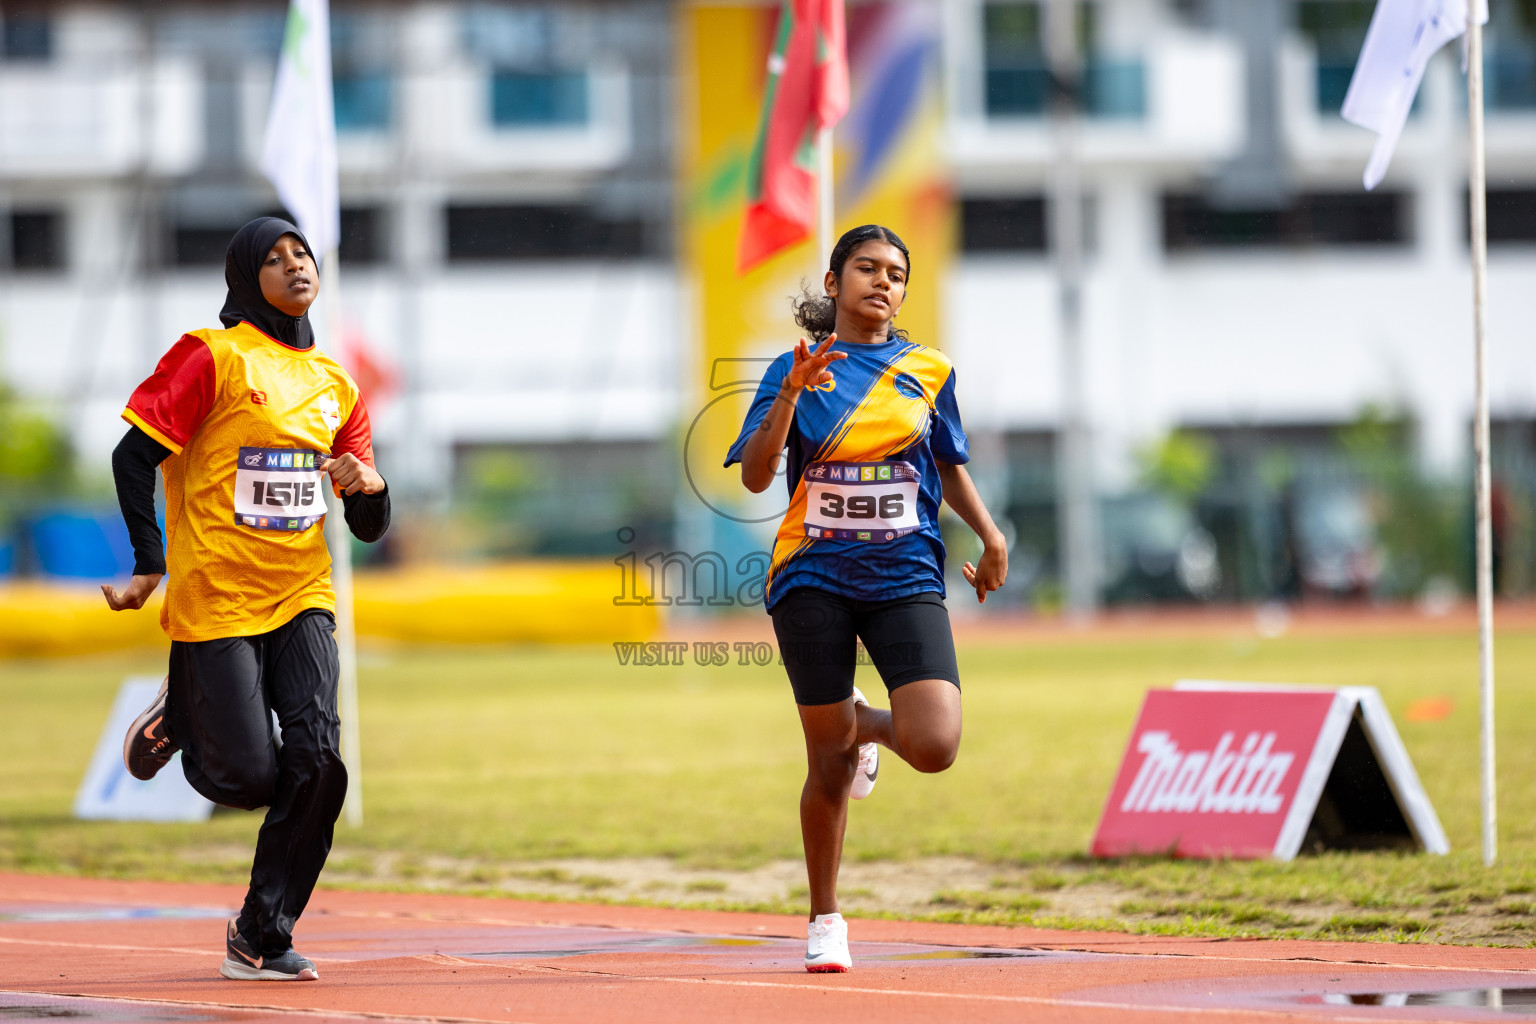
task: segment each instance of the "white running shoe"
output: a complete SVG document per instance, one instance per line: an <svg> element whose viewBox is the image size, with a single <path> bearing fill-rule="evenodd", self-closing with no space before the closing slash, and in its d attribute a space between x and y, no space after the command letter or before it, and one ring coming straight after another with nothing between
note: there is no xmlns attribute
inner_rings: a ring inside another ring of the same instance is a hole
<svg viewBox="0 0 1536 1024"><path fill-rule="evenodd" d="M840 913L818 915L808 925L808 942L805 960L806 971L813 973L839 973L849 971L851 963L847 940L847 924Z"/></svg>
<svg viewBox="0 0 1536 1024"><path fill-rule="evenodd" d="M869 796L877 780L879 765L879 745L873 741L859 746L859 757L857 769L850 794L851 799L861 800ZM870 706L868 701L856 686L853 691L854 703Z"/></svg>

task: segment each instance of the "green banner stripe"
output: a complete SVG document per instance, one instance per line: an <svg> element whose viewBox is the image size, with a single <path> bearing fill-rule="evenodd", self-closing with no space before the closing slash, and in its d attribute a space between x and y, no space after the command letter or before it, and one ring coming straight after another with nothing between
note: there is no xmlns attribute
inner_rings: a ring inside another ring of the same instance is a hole
<svg viewBox="0 0 1536 1024"><path fill-rule="evenodd" d="M780 22L765 88L758 127L747 169L746 194L749 203L759 201L762 194L763 165L767 139L773 118L779 83L788 46L795 24L795 19L792 2L785 0L781 8Z"/></svg>

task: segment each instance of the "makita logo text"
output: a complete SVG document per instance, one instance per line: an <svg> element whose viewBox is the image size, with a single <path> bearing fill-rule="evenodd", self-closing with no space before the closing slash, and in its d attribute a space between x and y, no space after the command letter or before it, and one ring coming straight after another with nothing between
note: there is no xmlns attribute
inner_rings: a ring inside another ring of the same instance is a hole
<svg viewBox="0 0 1536 1024"><path fill-rule="evenodd" d="M1150 731L1141 736L1136 749L1146 757L1119 808L1124 812L1169 813L1204 812L1278 814L1285 800L1279 788L1295 758L1291 752L1271 752L1277 734L1250 732L1237 750L1233 749L1236 734L1229 732L1222 735L1214 751L1182 751L1167 731Z"/></svg>

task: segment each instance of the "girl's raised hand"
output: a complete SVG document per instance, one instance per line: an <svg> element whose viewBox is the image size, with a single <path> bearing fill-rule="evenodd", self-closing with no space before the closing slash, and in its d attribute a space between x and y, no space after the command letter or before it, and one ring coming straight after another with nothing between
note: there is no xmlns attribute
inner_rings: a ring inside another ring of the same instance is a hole
<svg viewBox="0 0 1536 1024"><path fill-rule="evenodd" d="M787 377L788 382L797 389L825 384L834 380L833 375L827 368L831 362L847 358L847 353L830 351L837 335L831 333L814 351L810 350L805 337L800 338L794 350L794 361Z"/></svg>

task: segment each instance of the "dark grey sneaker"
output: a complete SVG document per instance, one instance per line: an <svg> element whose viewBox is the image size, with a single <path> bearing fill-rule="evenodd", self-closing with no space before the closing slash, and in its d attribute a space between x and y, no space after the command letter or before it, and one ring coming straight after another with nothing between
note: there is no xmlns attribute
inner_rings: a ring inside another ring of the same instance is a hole
<svg viewBox="0 0 1536 1024"><path fill-rule="evenodd" d="M134 778L144 781L151 780L179 748L169 738L165 722L165 711L168 677L163 682L154 701L132 724L125 738L123 756L126 769Z"/></svg>
<svg viewBox="0 0 1536 1024"><path fill-rule="evenodd" d="M291 949L278 957L269 959L259 956L237 931L236 920L232 918L227 925L226 958L219 970L223 977L236 980L318 981L318 975L315 964Z"/></svg>

